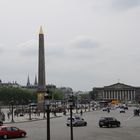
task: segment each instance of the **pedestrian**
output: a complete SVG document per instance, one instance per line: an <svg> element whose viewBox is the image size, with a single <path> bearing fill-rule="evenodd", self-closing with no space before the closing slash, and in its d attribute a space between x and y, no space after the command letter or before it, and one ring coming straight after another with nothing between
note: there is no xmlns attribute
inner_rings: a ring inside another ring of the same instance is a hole
<svg viewBox="0 0 140 140"><path fill-rule="evenodd" d="M58 116L56 114L56 110L54 108L53 114L54 112L54 116Z"/></svg>
<svg viewBox="0 0 140 140"><path fill-rule="evenodd" d="M7 112L7 117L9 121L10 118L10 112Z"/></svg>
<svg viewBox="0 0 140 140"><path fill-rule="evenodd" d="M3 121L0 120L0 126L4 125L3 124Z"/></svg>
<svg viewBox="0 0 140 140"><path fill-rule="evenodd" d="M5 121L5 115L2 111L2 121Z"/></svg>
<svg viewBox="0 0 140 140"><path fill-rule="evenodd" d="M83 114L83 111L81 109L80 113L82 117Z"/></svg>
<svg viewBox="0 0 140 140"><path fill-rule="evenodd" d="M108 106L107 111L109 114L110 112L110 108Z"/></svg>
<svg viewBox="0 0 140 140"><path fill-rule="evenodd" d="M63 113L63 115L66 115L66 110L64 110Z"/></svg>

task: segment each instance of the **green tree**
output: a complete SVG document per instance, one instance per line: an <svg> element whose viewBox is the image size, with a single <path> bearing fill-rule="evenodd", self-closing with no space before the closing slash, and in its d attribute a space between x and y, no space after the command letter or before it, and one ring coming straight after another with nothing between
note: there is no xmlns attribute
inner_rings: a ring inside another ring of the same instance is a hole
<svg viewBox="0 0 140 140"><path fill-rule="evenodd" d="M0 88L0 102L1 102L5 105L10 104L10 101L13 100L14 100L15 105L16 104L20 104L22 103L27 104L29 100L36 101L37 99L36 93L37 92L26 89L11 87L4 87Z"/></svg>
<svg viewBox="0 0 140 140"><path fill-rule="evenodd" d="M64 95L61 90L57 89L54 89L52 93L52 98L56 100L62 100L64 97Z"/></svg>

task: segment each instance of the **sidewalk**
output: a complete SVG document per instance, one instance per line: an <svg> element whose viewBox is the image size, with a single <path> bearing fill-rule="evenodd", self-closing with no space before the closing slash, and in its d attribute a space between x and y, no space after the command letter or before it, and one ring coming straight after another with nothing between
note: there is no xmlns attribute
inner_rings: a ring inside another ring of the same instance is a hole
<svg viewBox="0 0 140 140"><path fill-rule="evenodd" d="M39 116L36 114L32 113L31 116L31 120L29 118L29 114L25 114L24 116L20 116L20 114L17 118L17 116L14 116L13 120L15 121L13 122L11 122L12 119L11 114L9 120L6 114L7 110L3 110L3 111L5 115L5 121L3 121L4 124L15 123L20 123L24 122L33 121L43 120L47 118L44 118L44 113L40 113L40 116ZM67 115L64 115L62 111L62 113L56 113L56 117L54 114L50 113L50 117L51 119L54 118L65 116L66 116L70 115L70 111L65 114ZM76 114L76 113L79 114L80 114L80 110L79 113L76 112L76 110L73 110L73 113ZM45 115L46 117L46 114Z"/></svg>
<svg viewBox="0 0 140 140"><path fill-rule="evenodd" d="M14 123L24 122L33 121L43 120L47 118L45 118L44 118L44 114L42 113L40 113L40 116L38 116L34 114L31 115L31 121L29 118L29 114L25 114L24 116L17 116L19 117L15 116L14 116L13 120L14 120ZM50 114L50 118L55 118L64 116L63 115L63 113L57 113L57 114L55 117L51 112ZM13 123L12 121L11 123L12 118L11 115L9 120L6 116L5 119L5 121L3 121L4 124ZM46 117L46 114L45 116Z"/></svg>

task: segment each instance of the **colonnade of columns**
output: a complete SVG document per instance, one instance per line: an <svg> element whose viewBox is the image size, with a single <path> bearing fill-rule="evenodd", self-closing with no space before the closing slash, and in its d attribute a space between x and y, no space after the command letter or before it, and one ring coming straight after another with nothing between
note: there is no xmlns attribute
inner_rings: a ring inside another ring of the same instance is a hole
<svg viewBox="0 0 140 140"><path fill-rule="evenodd" d="M115 99L122 100L126 100L130 101L135 100L135 90L106 90L102 92L104 93L102 95L103 99Z"/></svg>

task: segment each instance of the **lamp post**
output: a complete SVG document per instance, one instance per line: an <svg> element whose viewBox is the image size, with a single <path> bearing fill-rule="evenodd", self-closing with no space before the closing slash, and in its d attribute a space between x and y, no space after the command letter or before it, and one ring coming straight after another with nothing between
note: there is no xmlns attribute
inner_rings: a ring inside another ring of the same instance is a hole
<svg viewBox="0 0 140 140"><path fill-rule="evenodd" d="M89 103L89 113L90 111L90 99L88 103Z"/></svg>
<svg viewBox="0 0 140 140"><path fill-rule="evenodd" d="M47 117L47 140L50 140L50 102L51 96L49 94L45 93L44 95L45 103L47 104L45 104L47 108L46 107Z"/></svg>
<svg viewBox="0 0 140 140"><path fill-rule="evenodd" d="M24 108L23 110L24 107L23 106L24 102L22 98L22 109L21 116L24 116Z"/></svg>
<svg viewBox="0 0 140 140"><path fill-rule="evenodd" d="M72 118L73 114L72 110L74 105L74 99L73 101L74 96L72 95L71 95L69 100L70 110L70 134L71 140L73 140L73 131Z"/></svg>
<svg viewBox="0 0 140 140"><path fill-rule="evenodd" d="M31 100L29 100L29 120L31 120Z"/></svg>
<svg viewBox="0 0 140 140"><path fill-rule="evenodd" d="M11 111L12 115L11 113L12 117L11 121L13 124L14 120L14 115L13 117L14 113L13 115L14 111L14 100L12 98L11 103L12 110Z"/></svg>
<svg viewBox="0 0 140 140"><path fill-rule="evenodd" d="M78 113L78 97L76 95L76 113Z"/></svg>
<svg viewBox="0 0 140 140"><path fill-rule="evenodd" d="M46 109L45 105L46 107L45 102L46 94L45 96L46 92L44 95L44 96L43 109L43 117L45 120L46 117L45 115Z"/></svg>

